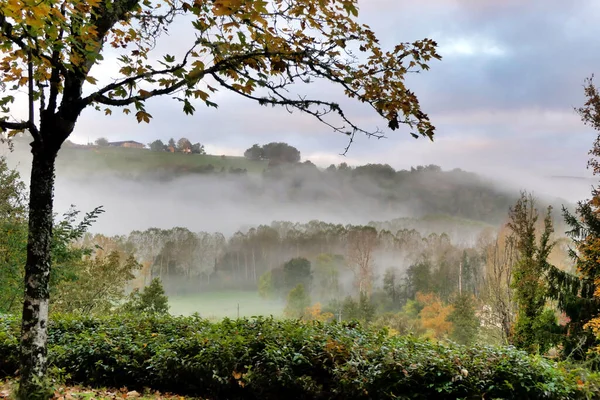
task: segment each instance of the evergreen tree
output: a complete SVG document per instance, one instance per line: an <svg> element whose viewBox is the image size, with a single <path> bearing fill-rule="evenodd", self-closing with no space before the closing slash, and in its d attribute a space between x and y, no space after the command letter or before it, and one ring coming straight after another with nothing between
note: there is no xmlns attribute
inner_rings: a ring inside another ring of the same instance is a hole
<svg viewBox="0 0 600 400"><path fill-rule="evenodd" d="M507 225L513 233L518 254L518 259L513 271L513 284L518 311L511 340L514 345L531 352L545 352L551 344L546 340L548 336L540 337L540 329L555 331L555 325L543 326L542 321L551 322L544 313L544 309L547 297L546 284L543 273L549 268L548 257L554 245L550 238L554 230L551 217L551 207L548 208L539 242L536 237L539 214L535 206L535 199L530 195L522 193L520 198L510 212L510 221Z"/></svg>
<svg viewBox="0 0 600 400"><path fill-rule="evenodd" d="M341 311L342 319L346 321L355 320L360 320L360 313L358 304L351 296L347 296L344 300L341 305Z"/></svg>
<svg viewBox="0 0 600 400"><path fill-rule="evenodd" d="M571 274L551 265L547 273L549 285L548 297L556 301L559 310L565 314L568 320L563 332L564 336L563 340L564 354L577 360L586 358L589 349L599 343L592 329L594 319L598 317L600 308L600 301L595 284L600 278L600 266L597 261L600 257L600 218L598 214L600 207L600 193L594 188L592 201L579 202L575 214L571 214L567 209L563 207L563 214L566 222L570 229L567 234L572 240L575 246L570 251L570 255L574 259L577 273Z"/></svg>
<svg viewBox="0 0 600 400"><path fill-rule="evenodd" d="M430 291L431 283L431 273L432 269L431 262L427 259L422 259L422 260L410 266L407 271L407 284L408 298L413 300L418 292L426 293Z"/></svg>
<svg viewBox="0 0 600 400"><path fill-rule="evenodd" d="M383 284L383 288L389 299L391 300L393 309L397 309L401 308L401 299L402 287L400 279L400 271L396 268L389 268L384 272Z"/></svg>
<svg viewBox="0 0 600 400"><path fill-rule="evenodd" d="M359 302L358 306L359 316L360 320L366 323L373 321L376 313L376 309L374 304L371 301L368 295L364 292L360 292Z"/></svg>
<svg viewBox="0 0 600 400"><path fill-rule="evenodd" d="M453 310L450 314L448 320L454 325L450 335L451 339L463 345L469 345L473 343L479 329L480 323L475 311L474 299L471 294L464 293L456 296L453 302Z"/></svg>
<svg viewBox="0 0 600 400"><path fill-rule="evenodd" d="M587 357L589 349L598 345L599 330L595 329L599 314L600 306L600 294L596 285L600 280L600 264L596 261L600 259L600 191L596 188L592 188L592 200L579 202L574 215L563 206L563 215L569 228L567 235L573 240L574 248L570 250L570 255L574 259L577 273L571 274L550 265L547 272L548 282L548 297L556 302L559 309L569 318L564 330L564 354L574 359L583 359ZM585 87L585 94L587 98L585 105L577 110L584 124L590 126L600 133L600 94L592 79L587 79ZM600 134L598 134L589 153L591 157L588 162L588 167L592 168L594 175L600 174Z"/></svg>
<svg viewBox="0 0 600 400"><path fill-rule="evenodd" d="M361 292L358 301L348 295L341 304L341 309L342 319L346 321L356 320L364 323L368 323L374 320L376 312L375 306L366 293Z"/></svg>

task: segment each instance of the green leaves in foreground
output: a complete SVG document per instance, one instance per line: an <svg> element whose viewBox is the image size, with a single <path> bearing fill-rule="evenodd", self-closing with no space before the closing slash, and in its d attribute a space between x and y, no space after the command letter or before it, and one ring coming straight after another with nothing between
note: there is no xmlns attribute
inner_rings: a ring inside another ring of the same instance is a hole
<svg viewBox="0 0 600 400"><path fill-rule="evenodd" d="M51 364L71 376L71 382L99 386L138 388L148 387L152 389L211 398L244 399L429 399L486 398L551 399L592 398L598 395L598 376L584 370L569 370L558 364L509 348L474 348L437 344L405 337L389 337L383 332L369 331L353 325L310 323L264 319L231 321L227 319L215 325L199 318L117 316L102 318L76 318L64 316L52 321L49 331L49 355ZM18 320L0 318L0 373L11 374L17 369Z"/></svg>

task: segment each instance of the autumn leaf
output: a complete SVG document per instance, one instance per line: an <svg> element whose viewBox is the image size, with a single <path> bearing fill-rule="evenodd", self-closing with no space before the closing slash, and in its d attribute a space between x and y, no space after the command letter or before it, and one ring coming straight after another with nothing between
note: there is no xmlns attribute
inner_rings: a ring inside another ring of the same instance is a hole
<svg viewBox="0 0 600 400"><path fill-rule="evenodd" d="M140 89L138 93L141 98L147 98L151 96L151 93L148 91L141 89Z"/></svg>
<svg viewBox="0 0 600 400"><path fill-rule="evenodd" d="M150 121L151 115L147 113L144 111L138 111L136 114L136 118L138 122L139 123L144 122L149 123Z"/></svg>

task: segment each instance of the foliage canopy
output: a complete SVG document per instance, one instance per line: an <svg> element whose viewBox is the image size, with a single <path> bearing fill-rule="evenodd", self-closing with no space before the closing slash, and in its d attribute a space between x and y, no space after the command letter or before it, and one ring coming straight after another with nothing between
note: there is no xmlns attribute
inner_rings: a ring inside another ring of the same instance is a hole
<svg viewBox="0 0 600 400"><path fill-rule="evenodd" d="M406 87L404 78L407 73L427 69L431 60L440 58L435 49L437 43L428 39L399 44L389 51L382 49L373 31L357 21L357 0L318 2L306 0L282 1L229 0L188 2L179 0L147 1L130 0L115 2L100 0L82 2L78 0L3 0L0 6L0 43L3 53L0 64L4 72L3 89L11 93L2 98L3 128L17 130L29 129L35 137L39 136L32 105L28 119L9 121L10 106L20 88L28 89L30 103L39 102L43 128L45 118L62 120L60 135L69 136L81 111L91 105L111 115L113 107L122 107L125 114L133 113L138 122L149 122L151 117L145 107L146 100L155 96L170 95L181 102L186 115L195 113L194 98L216 108L210 96L220 87L266 105L281 105L311 114L337 131L353 135L358 132L378 135L381 131L366 131L353 123L338 104L327 100L290 95L286 88L294 84L323 78L341 87L346 95L369 105L386 120L392 130L406 123L414 130L413 135L433 137L434 129L426 114L421 111L417 97ZM187 45L172 54L159 54L157 43L176 21L188 19L192 22L193 32ZM101 63L107 51L117 55L120 77L103 86L91 74L93 66ZM334 122L324 119L328 113L335 113L341 121ZM67 137L57 137L53 142L59 146Z"/></svg>

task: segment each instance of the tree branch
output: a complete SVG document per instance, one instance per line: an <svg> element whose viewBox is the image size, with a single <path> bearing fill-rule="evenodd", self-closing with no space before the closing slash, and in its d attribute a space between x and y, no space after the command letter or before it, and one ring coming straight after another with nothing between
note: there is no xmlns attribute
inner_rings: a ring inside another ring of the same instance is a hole
<svg viewBox="0 0 600 400"><path fill-rule="evenodd" d="M127 78L109 85L81 100L81 108L95 102L111 106L125 106L154 97L162 95L170 94L187 85L190 86L201 80L206 76L223 71L227 69L233 69L245 61L259 57L289 56L290 57L302 55L305 52L292 53L278 52L274 52L267 50L262 50L258 52L248 53L236 55L218 62L208 68L198 72L194 71L188 73L188 77L182 79L173 85L162 89L157 89L149 91L143 95L137 95L122 99L114 99L106 96L103 94L125 85L130 85L140 80L145 79L152 78L158 75L164 75L172 73L185 67L187 63L187 58L194 48L192 48L186 54L183 61L178 65L168 69L148 72Z"/></svg>
<svg viewBox="0 0 600 400"><path fill-rule="evenodd" d="M4 131L9 130L24 130L28 128L29 126L28 122L24 121L18 122L0 121L0 130L4 132Z"/></svg>
<svg viewBox="0 0 600 400"><path fill-rule="evenodd" d="M149 92L152 95L143 97L137 95L135 100L129 101L132 97L125 99L114 99L104 96L104 94L119 87L131 85L140 80L152 78L158 75L164 75L172 73L182 69L187 65L187 61L189 56L196 46L195 44L186 54L181 63L170 68L156 71L152 71L126 78L120 81L112 83L82 99L82 107L86 107L95 101L108 105L122 106L134 103L132 102L143 100L150 97L171 93L181 87L186 83L184 79L175 85L168 88L154 90ZM115 102L121 103L123 104L115 104Z"/></svg>
<svg viewBox="0 0 600 400"><path fill-rule="evenodd" d="M53 68L51 73L50 80L50 87L48 105L48 112L53 113L56 111L59 92L61 70L57 68ZM60 64L60 50L54 49L52 56L52 65ZM64 33L64 29L65 28L61 27L59 32L58 39L59 42L63 40ZM61 6L61 15L65 16L65 2Z"/></svg>
<svg viewBox="0 0 600 400"><path fill-rule="evenodd" d="M40 138L39 132L35 123L35 116L34 109L35 105L34 96L34 90L33 63L32 59L31 48L28 53L28 117L28 128L30 132L34 138L37 142Z"/></svg>

